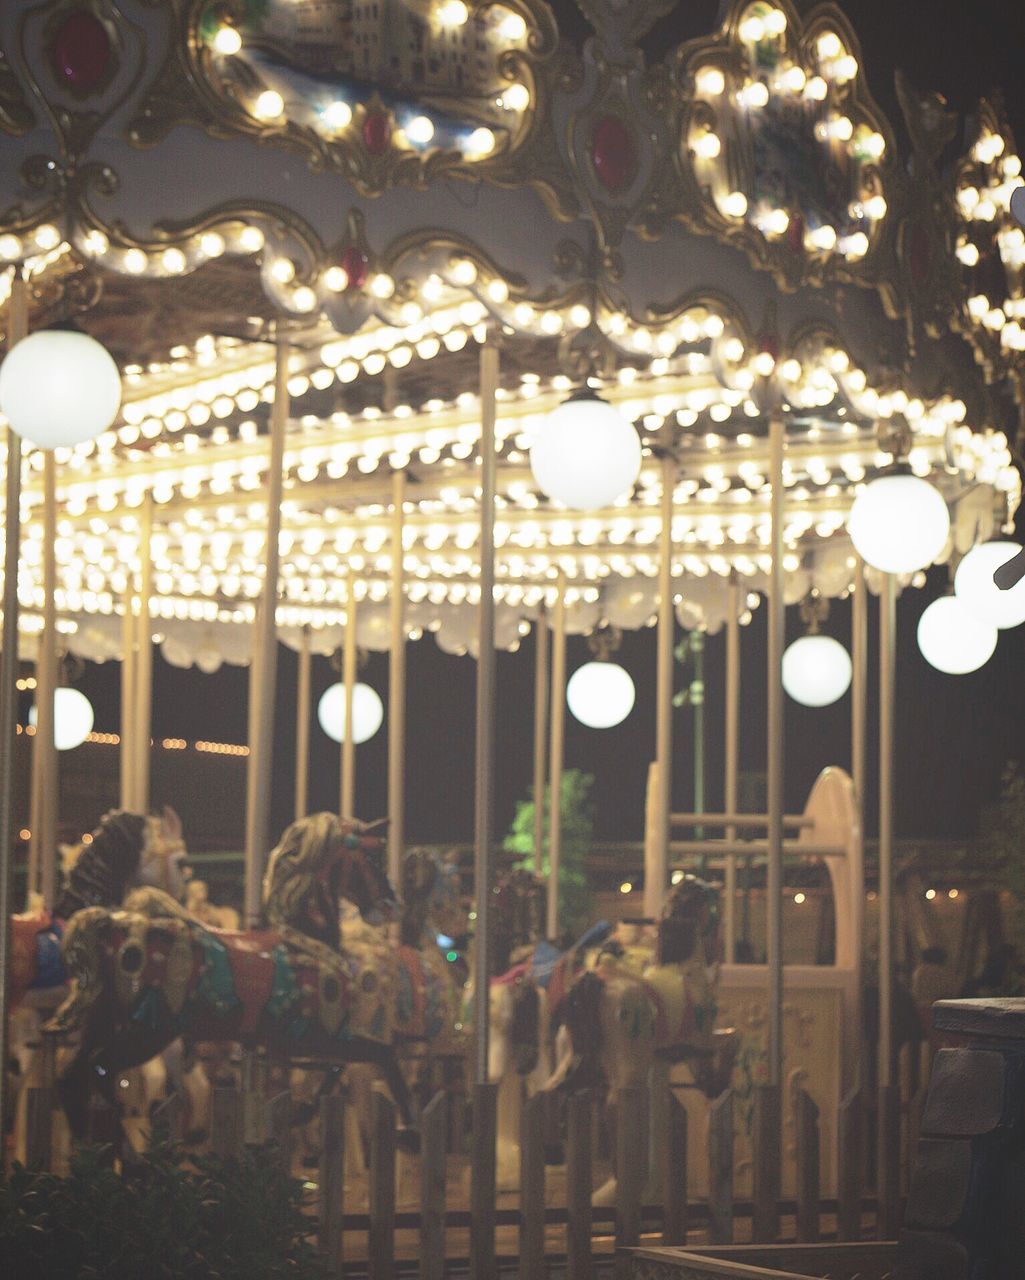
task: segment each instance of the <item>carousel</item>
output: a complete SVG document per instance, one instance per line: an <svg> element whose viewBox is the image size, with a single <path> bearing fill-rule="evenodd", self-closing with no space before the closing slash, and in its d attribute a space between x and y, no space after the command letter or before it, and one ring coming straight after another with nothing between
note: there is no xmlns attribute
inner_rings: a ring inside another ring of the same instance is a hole
<svg viewBox="0 0 1025 1280"><path fill-rule="evenodd" d="M965 128L937 97L897 77L901 132L874 102L854 29L832 4L800 17L787 0L729 4L718 28L651 59L639 45L674 4L578 0L592 33L576 48L544 0L121 0L7 5L0 18L0 152L8 179L0 213L0 400L7 447L0 738L0 930L5 934L0 1044L6 1062L15 1012L46 988L67 997L47 1026L71 1132L83 1135L98 1063L113 1077L188 1041L242 1046L242 1076L349 1066L387 1082L404 1160L436 1152L434 1122L410 1090L397 1044L430 1041L441 1058L465 1058L484 1173L468 1186L477 1263L494 1254L496 1180L520 1178L541 1114L525 1098L579 1087L652 1135L644 1170L622 1142L593 1212L627 1194L662 1204L685 1089L685 1186L709 1201L710 1236L725 1241L724 1169L754 1206L754 1239L773 1236L779 1196L800 1194L805 1097L817 1108L822 1194L842 1199L850 1184L850 1098L876 1094L879 1235L895 1236L897 1059L893 1043L893 794L900 600L944 564L951 586L925 613L917 636L924 659L951 675L980 668L1004 629L1025 621L1025 586L993 576L1013 559L1025 332L1025 232L1014 217L1022 165L998 104L983 102ZM599 930L557 956L565 713L614 726L634 699L609 633L649 627L658 690L645 831L644 922ZM176 666L249 665L244 918L230 931L184 905L184 834L173 813L153 818L149 757L154 645ZM405 775L423 748L406 737L405 652L424 635L477 663L475 878L471 905L442 861L409 847L404 816ZM58 747L92 728L57 674L62 654L121 663L121 812L104 819L62 885L57 858ZM724 812L688 815L672 806L674 652L679 627L725 636ZM496 649L511 649L535 632L534 779L537 874L497 878L494 823ZM784 812L784 697L826 706L851 692L851 767L826 769L799 815ZM767 808L747 815L737 804L743 629L757 608L768 613ZM789 857L826 863L837 922L833 965L783 965L783 867ZM864 803L868 757L879 760L879 1062L862 1061ZM24 662L36 668L29 902L12 900L16 684ZM340 654L341 680L320 720L342 746L337 817L307 813L312 656ZM766 964L737 965L737 861L756 850L766 859ZM387 717L389 821L379 833L360 823L356 747ZM460 994L434 952L473 908L472 984ZM295 825L269 830L274 749L296 754ZM300 654L296 723L274 723L279 644ZM389 652L387 706L357 679L361 648ZM368 1143L386 1114L377 1089L350 1089ZM567 683L566 636L593 635L597 660ZM829 601L852 598L850 638L829 634ZM62 974L39 976L44 939L63 935ZM584 1128L570 1102L568 1160L579 1176ZM786 609L799 609L808 634L785 648ZM868 670L870 611L879 614L879 670ZM581 1275L581 1232L570 1231L570 1274ZM868 750L869 701L878 698L879 743ZM585 1209L570 1172L567 1214Z"/></svg>

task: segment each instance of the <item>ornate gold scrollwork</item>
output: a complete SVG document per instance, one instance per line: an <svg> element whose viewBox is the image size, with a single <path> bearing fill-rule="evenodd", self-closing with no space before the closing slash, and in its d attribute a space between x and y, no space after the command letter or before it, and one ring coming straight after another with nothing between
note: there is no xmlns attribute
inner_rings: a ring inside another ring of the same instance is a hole
<svg viewBox="0 0 1025 1280"><path fill-rule="evenodd" d="M743 250L754 265L769 270L782 289L838 281L875 285L892 315L899 305L891 282L894 265L892 230L903 195L891 127L870 96L861 73L859 43L844 15L833 5L821 6L804 22L786 0L755 0L734 5L719 32L679 47L672 59L671 127L677 142L674 171L665 173L638 226L641 235L656 237L673 217L699 233L710 234Z"/></svg>
<svg viewBox="0 0 1025 1280"><path fill-rule="evenodd" d="M958 225L955 251L960 264L960 286L956 307L950 309L951 326L968 339L988 382L997 382L1010 375L1019 401L1023 395L1022 376L1018 371L1025 346L1025 234L1010 212L1010 194L1021 182L1021 161L1000 101L981 100L976 125L968 152L957 167L954 180L954 199Z"/></svg>
<svg viewBox="0 0 1025 1280"><path fill-rule="evenodd" d="M457 56L442 50L455 64L452 82L425 87L424 61L437 72L430 45L417 57L400 41L386 64L383 51L348 83L358 100L338 97L333 117L322 101L332 77L341 84L340 74L305 70L301 60L317 50L316 42L292 38L283 7L273 1L258 7L244 0L172 0L175 28L164 64L127 134L137 146L154 146L174 127L187 122L218 138L244 134L301 152L314 170L341 173L362 195L377 195L397 184L423 188L443 176L485 181L501 186L533 185L560 218L575 214L572 195L547 147L551 80L563 71L554 16L544 0L507 0L502 6L470 0L466 23L470 65L480 73L480 84L461 89L465 72ZM389 0L373 7L374 17L344 12L320 18L352 59L387 42L389 23L409 21L422 45L433 35L433 21L406 0ZM415 90L374 82L400 63L421 86ZM415 107L426 135L410 137L402 117ZM501 22L516 22L515 36L501 36ZM510 90L518 94L514 104L494 107ZM234 32L220 49L218 31ZM461 128L466 135L457 146L452 139ZM352 35L357 18L367 29ZM491 11L505 15L496 25Z"/></svg>

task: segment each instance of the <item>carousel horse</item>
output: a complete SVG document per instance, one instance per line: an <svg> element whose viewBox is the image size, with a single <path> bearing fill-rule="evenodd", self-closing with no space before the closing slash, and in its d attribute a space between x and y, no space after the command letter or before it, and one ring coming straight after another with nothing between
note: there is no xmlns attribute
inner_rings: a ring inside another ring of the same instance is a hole
<svg viewBox="0 0 1025 1280"><path fill-rule="evenodd" d="M147 1061L177 1039L235 1042L249 1049L262 1048L283 1063L309 1062L320 1068L364 1061L377 1065L393 1093L404 1127L403 1136L412 1137L410 1099L393 1050L392 1000L387 971L377 971L361 946L342 953L331 944L339 937L337 901L349 897L367 920L394 908L394 896L382 865L381 841L329 814L317 814L290 825L272 854L265 881L266 928L241 934L214 930L192 918L172 898L151 889L131 897L122 911L91 907L77 913L67 928L63 944L65 965L73 981L72 993L53 1019L51 1030L78 1035L73 1057L60 1074L58 1086L74 1135L84 1134L89 1092L95 1084L114 1102L113 1078L126 1068Z"/></svg>
<svg viewBox="0 0 1025 1280"><path fill-rule="evenodd" d="M613 937L598 953L592 964L574 973L567 971L550 984L558 1063L545 1091L605 1088L607 1113L614 1118L616 1098L622 1088L647 1088L652 1067L659 1063L667 1077L670 1063L686 1063L692 1084L709 1098L725 1089L733 1072L734 1035L717 1033L716 970L717 893L699 878L688 875L670 890L657 926L657 941L652 964L644 964L644 947L629 947ZM597 1202L612 1202L616 1192L614 1179L596 1194Z"/></svg>
<svg viewBox="0 0 1025 1280"><path fill-rule="evenodd" d="M60 957L60 942L65 922L83 907L120 907L130 889L151 885L179 898L184 894L186 881L184 867L187 855L179 816L166 806L161 816L147 816L121 811L107 812L88 840L73 846L61 846L66 882L52 913L41 908L12 916L12 1007L27 1003L37 1006L57 1005L66 993L66 980Z"/></svg>
<svg viewBox="0 0 1025 1280"><path fill-rule="evenodd" d="M85 906L119 907L131 889L149 885L177 895L184 892L186 850L179 816L167 806L158 817L110 810L88 838L76 844L60 846L65 885L51 914L40 906L12 917L12 1054L18 1063L17 1084L29 1085L39 1072L40 1025L68 995L67 977L61 957L61 939L67 921ZM22 1133L24 1126L18 1122L15 1132Z"/></svg>
<svg viewBox="0 0 1025 1280"><path fill-rule="evenodd" d="M545 948L546 881L521 868L502 876L495 887L491 904L489 959L489 1080L498 1086L496 1121L496 1173L498 1189L516 1188L519 1176L519 1135L523 1098L539 1092L552 1073L545 1030L548 1021L546 993L534 977L534 957ZM464 989L462 1022L468 1030L473 1030L474 988L472 977Z"/></svg>
<svg viewBox="0 0 1025 1280"><path fill-rule="evenodd" d="M240 919L238 911L231 907L219 907L210 902L208 886L204 880L190 879L187 884L185 906L187 912L203 923L219 929L235 932L239 931Z"/></svg>
<svg viewBox="0 0 1025 1280"><path fill-rule="evenodd" d="M469 927L468 912L462 901L458 866L425 849L413 848L404 855L400 875L401 903L399 946L389 946L380 931L349 910L341 918L342 945L346 950L357 944L376 950L379 965L391 968L394 997L394 1037L398 1050L424 1045L428 1056L464 1054L467 1038L461 1026L461 991L438 940L439 936L453 941L465 937ZM367 1071L357 1068L347 1071L346 1084L361 1116L368 1117L370 1081ZM310 1111L336 1080L327 1077L316 1090L309 1078L295 1081ZM318 1142L316 1121L312 1121L303 1138L306 1163L315 1164Z"/></svg>
<svg viewBox="0 0 1025 1280"><path fill-rule="evenodd" d="M717 927L715 890L698 878L688 875L670 890L658 924L654 963L646 965L614 939L599 951L593 965L571 976L553 977L553 1018L556 1026L564 1028L569 1038L548 1087L589 1088L601 1079L613 1096L618 1089L643 1082L655 1053L693 1064L696 1084L710 1097L721 1089L725 1064L716 1058L715 1023L717 1012L713 966L708 962Z"/></svg>

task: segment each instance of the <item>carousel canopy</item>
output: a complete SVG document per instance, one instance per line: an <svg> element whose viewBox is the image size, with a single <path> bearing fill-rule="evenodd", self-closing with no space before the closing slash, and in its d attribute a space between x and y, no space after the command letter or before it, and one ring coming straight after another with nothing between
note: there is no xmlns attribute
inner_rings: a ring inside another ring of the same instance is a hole
<svg viewBox="0 0 1025 1280"><path fill-rule="evenodd" d="M402 533L407 635L433 630L449 651L472 652L478 585L480 403L476 351L485 340L499 345L496 642L508 648L564 584L569 630L645 625L656 609L663 458L674 459L673 572L682 623L716 629L726 617L728 575L738 574L752 609L769 566L768 420L781 415L786 428L784 544L788 602L848 591L854 559L846 522L857 493L896 458L939 490L952 515L944 562L1009 524L1021 496L1010 444L1019 429L1025 236L1009 212L1022 165L998 107L984 102L959 148L956 121L938 99L897 80L909 150L872 99L855 32L832 6L800 18L788 3L732 4L720 29L646 62L637 45L670 4L580 0L595 33L579 50L561 38L553 12L540 0L485 3L414 0L176 0L162 7L126 2L117 21L99 4L0 13L0 148L20 187L0 214L1 299L20 269L32 283L32 328L72 316L116 356L124 397L116 422L96 440L57 450L57 605L69 648L96 661L120 655L123 603L135 590L143 512L152 517L153 627L172 663L248 662L254 603L262 591L276 345L288 343L278 635L294 645L307 627L315 653L336 650L353 600L361 646L388 647L393 474L406 476ZM643 453L637 483L606 507L566 509L540 490L529 457L554 408L588 386L636 428ZM43 601L43 453L29 449L23 491L23 628L38 629Z"/></svg>

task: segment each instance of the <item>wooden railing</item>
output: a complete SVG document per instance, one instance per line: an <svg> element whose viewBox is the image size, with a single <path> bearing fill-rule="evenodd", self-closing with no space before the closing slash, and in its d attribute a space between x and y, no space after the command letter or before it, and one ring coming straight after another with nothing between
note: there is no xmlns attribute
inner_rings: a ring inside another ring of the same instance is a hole
<svg viewBox="0 0 1025 1280"><path fill-rule="evenodd" d="M344 1263L359 1264L373 1280L394 1280L400 1263L396 1247L398 1233L418 1232L418 1250L401 1262L404 1275L413 1268L421 1280L440 1280L451 1269L468 1266L474 1280L496 1280L500 1257L519 1260L520 1274L541 1280L555 1266L571 1280L590 1280L597 1260L611 1261L611 1249L653 1243L676 1246L699 1240L726 1246L737 1240L784 1239L815 1243L825 1234L840 1240L859 1239L876 1202L863 1198L860 1172L865 1113L857 1093L843 1100L840 1110L840 1179L837 1198L824 1201L821 1196L819 1115L813 1099L799 1087L795 1098L797 1194L781 1200L765 1182L755 1178L753 1200L740 1200L735 1195L733 1095L729 1089L710 1103L707 1147L708 1195L699 1200L688 1195L688 1126L686 1109L671 1092L660 1203L643 1203L648 1168L646 1121L648 1098L640 1089L624 1090L617 1099L617 1130L611 1147L618 1183L613 1207L594 1207L596 1098L588 1092L572 1095L566 1102L564 1195L553 1205L545 1156L551 1099L541 1094L524 1103L520 1136L519 1195L514 1207L503 1207L496 1195L496 1085L477 1085L472 1089L469 1134L469 1196L453 1204L449 1178L451 1129L447 1113L453 1100L438 1092L420 1114L420 1154L414 1157L419 1200L414 1209L400 1208L396 1202L398 1148L395 1106L381 1086L374 1086L368 1126L369 1155L363 1212L346 1211L344 1098L336 1093L320 1099L321 1159L310 1204L318 1246L338 1275ZM238 1156L244 1147L271 1142L291 1160L290 1095L269 1095L261 1072L243 1073L248 1088L218 1087L212 1095L210 1147L222 1157ZM50 1167L54 1090L48 1086L27 1090L28 1163ZM119 1129L114 1111L96 1102L89 1113L92 1139L112 1144ZM152 1122L180 1139L184 1112L179 1097L169 1099ZM448 1233L457 1231L469 1241L468 1258L449 1256Z"/></svg>

